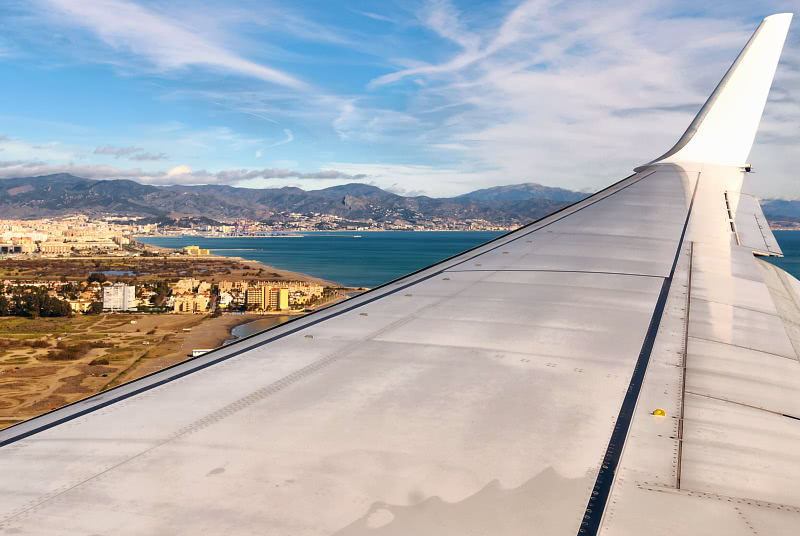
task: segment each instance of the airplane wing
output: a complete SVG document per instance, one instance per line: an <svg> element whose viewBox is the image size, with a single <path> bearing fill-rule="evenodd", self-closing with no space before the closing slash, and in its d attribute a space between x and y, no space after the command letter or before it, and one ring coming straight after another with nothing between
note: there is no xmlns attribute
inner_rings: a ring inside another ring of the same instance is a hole
<svg viewBox="0 0 800 536"><path fill-rule="evenodd" d="M747 184L747 159L792 15L784 14L766 18L674 150L599 193L498 239L349 300L0 432L0 532L25 535L260 534L303 535L483 535L798 534L800 519L800 281L758 257L781 253Z"/></svg>

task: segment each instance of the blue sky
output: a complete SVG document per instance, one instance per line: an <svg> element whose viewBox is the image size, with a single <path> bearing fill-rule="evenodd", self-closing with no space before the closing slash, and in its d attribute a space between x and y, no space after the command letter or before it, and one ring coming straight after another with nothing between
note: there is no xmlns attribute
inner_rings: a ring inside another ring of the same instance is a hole
<svg viewBox="0 0 800 536"><path fill-rule="evenodd" d="M150 1L5 0L0 7L0 178L66 171L89 178L128 178L152 184L227 184L256 187L294 185L309 189L356 181L370 183L400 193L445 196L494 185L532 182L593 191L629 174L632 168L664 152L677 140L764 15L797 9L796 2L778 0L716 3L660 2L385 0L381 2ZM800 20L795 19L751 159L759 172L754 189L763 197L797 197L800 129Z"/></svg>

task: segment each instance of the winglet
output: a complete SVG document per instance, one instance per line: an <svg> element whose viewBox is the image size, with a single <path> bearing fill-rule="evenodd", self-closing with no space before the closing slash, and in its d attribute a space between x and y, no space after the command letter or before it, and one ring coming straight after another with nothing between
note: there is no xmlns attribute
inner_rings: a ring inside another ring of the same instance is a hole
<svg viewBox="0 0 800 536"><path fill-rule="evenodd" d="M647 165L659 162L690 162L737 166L745 166L753 143L792 18L791 12L769 16L764 19L684 134L672 149Z"/></svg>

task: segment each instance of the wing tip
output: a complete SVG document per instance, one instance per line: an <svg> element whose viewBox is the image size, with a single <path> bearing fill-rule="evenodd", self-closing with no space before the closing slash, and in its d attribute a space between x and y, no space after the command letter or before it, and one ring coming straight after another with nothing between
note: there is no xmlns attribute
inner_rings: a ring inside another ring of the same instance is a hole
<svg viewBox="0 0 800 536"><path fill-rule="evenodd" d="M784 19L789 23L792 19L794 14L791 12L786 12L782 13L778 13L768 16L763 19L765 21Z"/></svg>
<svg viewBox="0 0 800 536"><path fill-rule="evenodd" d="M794 13L787 12L774 14L764 18L741 52L678 142L666 153L638 169L660 162L686 162L725 165L744 165L752 145L792 18Z"/></svg>

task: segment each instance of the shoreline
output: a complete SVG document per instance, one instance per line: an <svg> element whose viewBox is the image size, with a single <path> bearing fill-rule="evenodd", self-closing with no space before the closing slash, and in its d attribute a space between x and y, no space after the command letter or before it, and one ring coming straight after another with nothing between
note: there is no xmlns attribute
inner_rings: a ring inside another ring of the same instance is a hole
<svg viewBox="0 0 800 536"><path fill-rule="evenodd" d="M302 281L320 285L324 287L339 288L348 288L341 284L310 275L283 269L268 265L260 261L246 259L242 257L221 255L213 253L201 256L187 255L181 257L182 259L195 260L202 260L210 257L235 261L252 267L256 270L262 269L266 272L277 275L278 279ZM155 246L139 240L140 236L133 237L136 242L147 248L153 248L160 252L176 253L181 251L180 249L161 246ZM167 238L158 236L153 238ZM260 278L265 280L269 278Z"/></svg>
<svg viewBox="0 0 800 536"><path fill-rule="evenodd" d="M240 257L218 255L211 253L208 256L233 260L245 264L252 265L274 274L278 274L280 279L304 281L320 285L324 287L341 288L346 288L342 284L330 281L306 274L291 271L265 264L261 261L251 260Z"/></svg>
<svg viewBox="0 0 800 536"><path fill-rule="evenodd" d="M262 319L262 315L254 314L246 314L238 315L224 314L214 319L208 315L204 315L196 326L192 327L190 332L175 332L174 342L179 343L174 351L161 355L154 356L141 362L126 375L119 383L126 383L162 369L179 363L191 358L192 351L202 349L215 349L223 346L226 342L238 339L233 333L234 328Z"/></svg>
<svg viewBox="0 0 800 536"><path fill-rule="evenodd" d="M142 235L135 236L134 239L139 238L182 238L186 239L191 238L216 239L247 238L301 238L307 234L326 234L330 236L355 237L364 233L452 233L475 232L489 232L506 233L518 230L521 226L510 229L377 229L355 230L313 230L285 231L292 234L280 235L276 236L244 235L221 236L217 235L158 234Z"/></svg>

